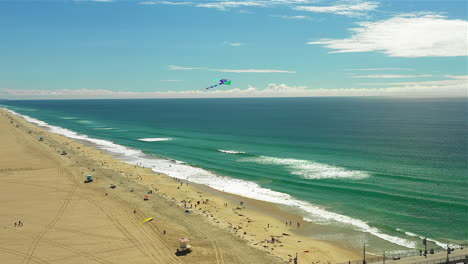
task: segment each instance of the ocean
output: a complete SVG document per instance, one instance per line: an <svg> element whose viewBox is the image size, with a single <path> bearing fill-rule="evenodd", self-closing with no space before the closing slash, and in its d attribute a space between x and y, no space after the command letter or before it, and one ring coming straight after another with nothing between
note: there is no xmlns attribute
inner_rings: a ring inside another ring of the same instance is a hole
<svg viewBox="0 0 468 264"><path fill-rule="evenodd" d="M27 120L46 127L50 130L74 138L93 142L101 148L114 153L128 163L139 163L174 177L186 179L223 191L247 197L276 203L285 209L293 211L312 223L306 234L321 239L337 241L358 249L365 241L370 252L395 251L423 248L421 238L427 237L433 247L443 246L447 243L459 244L468 242L467 155L467 103L464 99L331 98L244 98L240 99L180 99L4 101L0 106L24 115Z"/></svg>

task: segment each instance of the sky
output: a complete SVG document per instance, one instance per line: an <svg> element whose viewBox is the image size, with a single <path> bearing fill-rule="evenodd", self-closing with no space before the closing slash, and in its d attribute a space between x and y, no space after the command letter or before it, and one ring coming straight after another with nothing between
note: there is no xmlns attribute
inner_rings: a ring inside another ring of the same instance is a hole
<svg viewBox="0 0 468 264"><path fill-rule="evenodd" d="M0 0L0 98L11 99L151 98L287 97L320 96L456 97L468 97L468 39L467 0L336 0L249 0L227 1L203 0ZM232 84L205 90L221 78L232 80Z"/></svg>

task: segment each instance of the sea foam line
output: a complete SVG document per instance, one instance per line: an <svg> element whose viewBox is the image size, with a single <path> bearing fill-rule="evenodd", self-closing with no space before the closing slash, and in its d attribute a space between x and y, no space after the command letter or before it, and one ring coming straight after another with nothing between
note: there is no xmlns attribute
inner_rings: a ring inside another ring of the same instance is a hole
<svg viewBox="0 0 468 264"><path fill-rule="evenodd" d="M262 187L256 183L217 175L204 169L186 165L180 161L158 158L144 154L142 151L120 145L110 141L92 138L77 133L68 129L51 125L43 121L23 115L8 109L4 109L11 113L21 117L33 124L47 128L51 132L69 137L69 138L87 141L96 144L98 148L123 156L119 156L123 161L129 164L139 164L144 167L151 168L154 172L163 173L176 178L189 180L195 183L202 184L221 191L245 197L289 206L300 209L309 216L304 218L304 220L322 224L338 223L339 224L347 224L356 230L366 232L395 244L409 248L416 248L416 242L411 240L390 235L383 233L377 228L369 226L366 222L343 215L328 211L323 208L304 201L298 200L288 194L275 191Z"/></svg>

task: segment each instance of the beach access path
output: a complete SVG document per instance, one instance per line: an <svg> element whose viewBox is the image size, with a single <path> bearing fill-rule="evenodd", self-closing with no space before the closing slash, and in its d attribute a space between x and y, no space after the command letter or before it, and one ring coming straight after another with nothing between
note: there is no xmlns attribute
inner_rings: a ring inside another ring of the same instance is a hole
<svg viewBox="0 0 468 264"><path fill-rule="evenodd" d="M55 263L65 264L78 263L133 263L137 264L156 263L272 263L285 263L278 258L247 245L245 241L209 223L199 215L186 215L179 207L164 199L153 199L146 202L140 197L148 190L143 185L133 185L134 193L122 187L113 190L109 189L109 184L118 180L106 177L95 177L94 182L87 184L83 182L93 164L74 154L73 150L68 150L68 155L60 155L66 142L60 145L48 140L38 141L39 135L48 135L41 129L28 124L0 109L0 206L0 263L13 264L38 263L42 264ZM186 256L177 257L175 253L181 237L189 237L194 251ZM149 217L155 218L150 223L138 224L144 219Z"/></svg>

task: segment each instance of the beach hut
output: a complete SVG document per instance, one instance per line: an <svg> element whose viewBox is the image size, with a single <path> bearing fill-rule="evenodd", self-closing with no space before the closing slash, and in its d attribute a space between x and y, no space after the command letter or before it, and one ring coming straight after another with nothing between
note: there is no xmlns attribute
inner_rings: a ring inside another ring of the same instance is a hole
<svg viewBox="0 0 468 264"><path fill-rule="evenodd" d="M87 175L86 177L86 181L85 179L84 183L88 183L93 181L93 176L91 175Z"/></svg>

